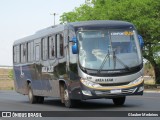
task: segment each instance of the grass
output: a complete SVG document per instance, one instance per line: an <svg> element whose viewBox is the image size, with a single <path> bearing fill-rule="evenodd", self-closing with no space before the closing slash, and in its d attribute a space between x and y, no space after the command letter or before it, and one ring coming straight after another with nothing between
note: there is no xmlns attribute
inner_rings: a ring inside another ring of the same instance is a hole
<svg viewBox="0 0 160 120"><path fill-rule="evenodd" d="M0 90L13 90L14 88L14 81L12 80L0 80Z"/></svg>
<svg viewBox="0 0 160 120"><path fill-rule="evenodd" d="M12 69L4 68L0 68L0 90L13 90L14 88L14 82L11 77L12 76L9 76L13 74Z"/></svg>

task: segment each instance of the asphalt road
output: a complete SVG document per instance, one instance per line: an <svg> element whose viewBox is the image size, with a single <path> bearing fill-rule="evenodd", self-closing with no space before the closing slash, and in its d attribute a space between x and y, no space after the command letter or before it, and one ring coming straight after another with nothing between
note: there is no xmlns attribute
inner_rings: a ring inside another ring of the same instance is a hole
<svg viewBox="0 0 160 120"><path fill-rule="evenodd" d="M124 105L122 106L115 106L112 101L113 100L107 99L99 99L93 100L83 101L75 108L70 108L72 109L66 108L65 108L63 104L61 104L60 100L52 98L46 98L44 104L30 104L28 101L28 96L24 96L13 91L0 91L0 111L160 111L160 93L144 93L144 95L142 96L128 96ZM92 119L99 120L109 120L105 117L103 117L95 118L87 117L87 120L94 120ZM70 117L64 118L57 117L53 119L61 120L61 119L66 120L75 120L75 118L74 117ZM123 118L114 118L112 117L108 119L128 120L128 118L127 117ZM152 118L148 117L142 117L138 118L141 120L146 119L150 119ZM0 120L7 120L7 119L11 120L14 118L0 118ZM76 120L84 120L84 118L80 117L81 118L76 118ZM160 118L160 117L154 117L152 119L157 120ZM129 119L138 119L137 117L132 117ZM49 119L49 120L54 118L46 118ZM20 119L16 118L14 119L18 120ZM29 118L23 118L24 120ZM115 114L116 117L116 112L114 112ZM41 118L42 120L45 118Z"/></svg>

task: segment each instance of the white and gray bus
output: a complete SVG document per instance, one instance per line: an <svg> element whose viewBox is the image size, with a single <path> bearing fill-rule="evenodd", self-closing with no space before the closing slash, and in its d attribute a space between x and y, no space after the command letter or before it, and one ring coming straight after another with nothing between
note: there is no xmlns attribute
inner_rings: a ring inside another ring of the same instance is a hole
<svg viewBox="0 0 160 120"><path fill-rule="evenodd" d="M99 20L97 21L86 21L70 23L49 27L39 31L32 35L18 40L14 42L13 49L14 78L15 82L15 88L17 92L26 95L28 95L30 103L43 103L45 97L56 97L60 98L62 103L64 103L66 107L73 107L79 101L83 100L104 98L113 99L113 103L116 105L123 105L125 101L126 96L131 95L143 95L143 66L141 50L143 43L142 37L138 35L135 27L132 23L121 21Z"/></svg>

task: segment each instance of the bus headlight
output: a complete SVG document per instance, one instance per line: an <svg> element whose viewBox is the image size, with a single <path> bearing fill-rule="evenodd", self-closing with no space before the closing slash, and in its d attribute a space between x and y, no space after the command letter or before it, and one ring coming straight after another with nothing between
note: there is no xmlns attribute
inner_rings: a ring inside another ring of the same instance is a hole
<svg viewBox="0 0 160 120"><path fill-rule="evenodd" d="M98 84L90 81L89 80L81 79L81 81L84 85L88 87L92 87L96 88L97 87L102 87Z"/></svg>
<svg viewBox="0 0 160 120"><path fill-rule="evenodd" d="M140 84L143 80L143 77L142 76L137 79L129 83L128 85L136 85Z"/></svg>

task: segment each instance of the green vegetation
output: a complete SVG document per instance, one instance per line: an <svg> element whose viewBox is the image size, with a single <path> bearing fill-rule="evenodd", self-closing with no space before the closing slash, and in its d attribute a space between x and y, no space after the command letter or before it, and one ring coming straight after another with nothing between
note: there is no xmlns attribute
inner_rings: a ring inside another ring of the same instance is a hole
<svg viewBox="0 0 160 120"><path fill-rule="evenodd" d="M150 62L146 62L144 65L144 76L151 76L153 79L155 76L154 70Z"/></svg>
<svg viewBox="0 0 160 120"><path fill-rule="evenodd" d="M13 90L14 88L14 81L12 80L0 80L0 90Z"/></svg>
<svg viewBox="0 0 160 120"><path fill-rule="evenodd" d="M13 73L13 69L4 68L0 68L0 90L13 90L14 88Z"/></svg>
<svg viewBox="0 0 160 120"><path fill-rule="evenodd" d="M8 72L9 75L9 79L10 77L13 81L13 69L9 70L9 74Z"/></svg>
<svg viewBox="0 0 160 120"><path fill-rule="evenodd" d="M147 61L144 65L144 76L148 76L150 78L143 78L145 79L144 82L145 85L155 85L155 74L152 66L150 62ZM147 80L146 81L146 79L147 79Z"/></svg>
<svg viewBox="0 0 160 120"><path fill-rule="evenodd" d="M90 20L120 20L132 22L137 27L138 31L138 32L144 39L145 45L143 53L144 58L146 58L151 64L152 65L155 72L155 77L156 83L160 83L160 57L158 54L159 50L160 52L160 47L158 44L160 40L160 34L159 36L160 30L160 0L86 0L86 2L79 7L75 8L72 12L63 13L60 20L62 24L63 23Z"/></svg>

